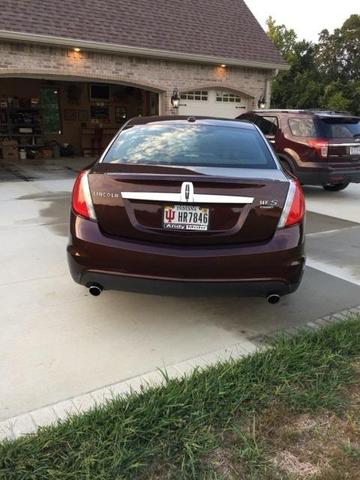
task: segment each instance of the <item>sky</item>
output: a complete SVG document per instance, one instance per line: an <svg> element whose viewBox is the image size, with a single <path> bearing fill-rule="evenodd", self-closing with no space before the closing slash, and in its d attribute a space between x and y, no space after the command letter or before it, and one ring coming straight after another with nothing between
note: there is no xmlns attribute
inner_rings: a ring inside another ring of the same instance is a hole
<svg viewBox="0 0 360 480"><path fill-rule="evenodd" d="M343 0L341 1L331 0L245 0L246 3L264 29L266 29L266 20L270 15L275 19L278 24L284 24L289 28L293 28L300 39L305 39L311 41L317 41L319 32L326 28L331 32L336 28L340 27L347 18L352 14L360 14L360 0Z"/></svg>

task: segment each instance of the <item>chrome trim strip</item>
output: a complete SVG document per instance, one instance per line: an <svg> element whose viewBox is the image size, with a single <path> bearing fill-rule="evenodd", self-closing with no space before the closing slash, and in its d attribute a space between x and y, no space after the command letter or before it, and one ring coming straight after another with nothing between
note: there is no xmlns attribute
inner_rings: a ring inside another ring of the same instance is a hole
<svg viewBox="0 0 360 480"><path fill-rule="evenodd" d="M237 196L215 195L196 194L194 196L194 203L209 203L232 204L251 204L255 201L253 197Z"/></svg>
<svg viewBox="0 0 360 480"><path fill-rule="evenodd" d="M360 147L360 142L358 143L348 143L336 144L330 143L329 142L328 147Z"/></svg>
<svg viewBox="0 0 360 480"><path fill-rule="evenodd" d="M186 203L207 203L230 204L251 204L255 201L253 197L239 196L196 194L190 195L188 200L180 193L144 192L122 192L123 199L132 200L159 201L163 202Z"/></svg>
<svg viewBox="0 0 360 480"><path fill-rule="evenodd" d="M181 195L178 193L144 192L122 192L121 194L124 199L135 200L143 200L152 201L150 200L162 201L181 202Z"/></svg>

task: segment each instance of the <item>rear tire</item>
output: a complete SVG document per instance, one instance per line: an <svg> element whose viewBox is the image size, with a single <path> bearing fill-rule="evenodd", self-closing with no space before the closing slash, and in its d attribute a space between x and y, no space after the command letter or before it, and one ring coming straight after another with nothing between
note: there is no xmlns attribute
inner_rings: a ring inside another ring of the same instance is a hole
<svg viewBox="0 0 360 480"><path fill-rule="evenodd" d="M323 185L324 190L333 192L337 192L345 189L350 184L348 183L338 183L336 184L327 184Z"/></svg>

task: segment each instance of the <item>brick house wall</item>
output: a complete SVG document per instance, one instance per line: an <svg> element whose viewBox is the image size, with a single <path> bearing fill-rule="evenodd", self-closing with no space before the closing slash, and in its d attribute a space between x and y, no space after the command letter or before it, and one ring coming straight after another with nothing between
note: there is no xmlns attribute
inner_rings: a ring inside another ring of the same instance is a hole
<svg viewBox="0 0 360 480"><path fill-rule="evenodd" d="M159 93L160 109L161 114L176 113L171 109L170 98L175 86L182 92L198 89L224 88L247 95L253 99L250 103L255 107L259 98L266 93L266 97L270 98L269 81L275 74L275 70L229 66L225 68L216 65L164 60L154 58L136 57L117 54L85 51L77 52L71 49L48 46L6 42L0 42L0 77L17 77L50 78L66 80L85 80L124 84L146 89ZM269 87L266 91L266 82Z"/></svg>

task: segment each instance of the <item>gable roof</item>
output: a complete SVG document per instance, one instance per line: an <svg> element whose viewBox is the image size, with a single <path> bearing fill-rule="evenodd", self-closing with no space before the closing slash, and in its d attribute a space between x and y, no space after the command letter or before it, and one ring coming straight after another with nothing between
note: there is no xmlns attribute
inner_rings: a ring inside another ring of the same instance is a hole
<svg viewBox="0 0 360 480"><path fill-rule="evenodd" d="M64 45L83 46L96 44L99 48L109 46L125 46L135 49L152 50L161 56L161 52L175 52L177 58L182 55L185 60L189 55L222 60L231 60L239 64L252 64L270 68L280 68L286 65L279 52L267 36L243 0L7 0L2 0L0 11L0 36L4 38L44 40L46 36L47 43L61 44L60 39L64 39Z"/></svg>

